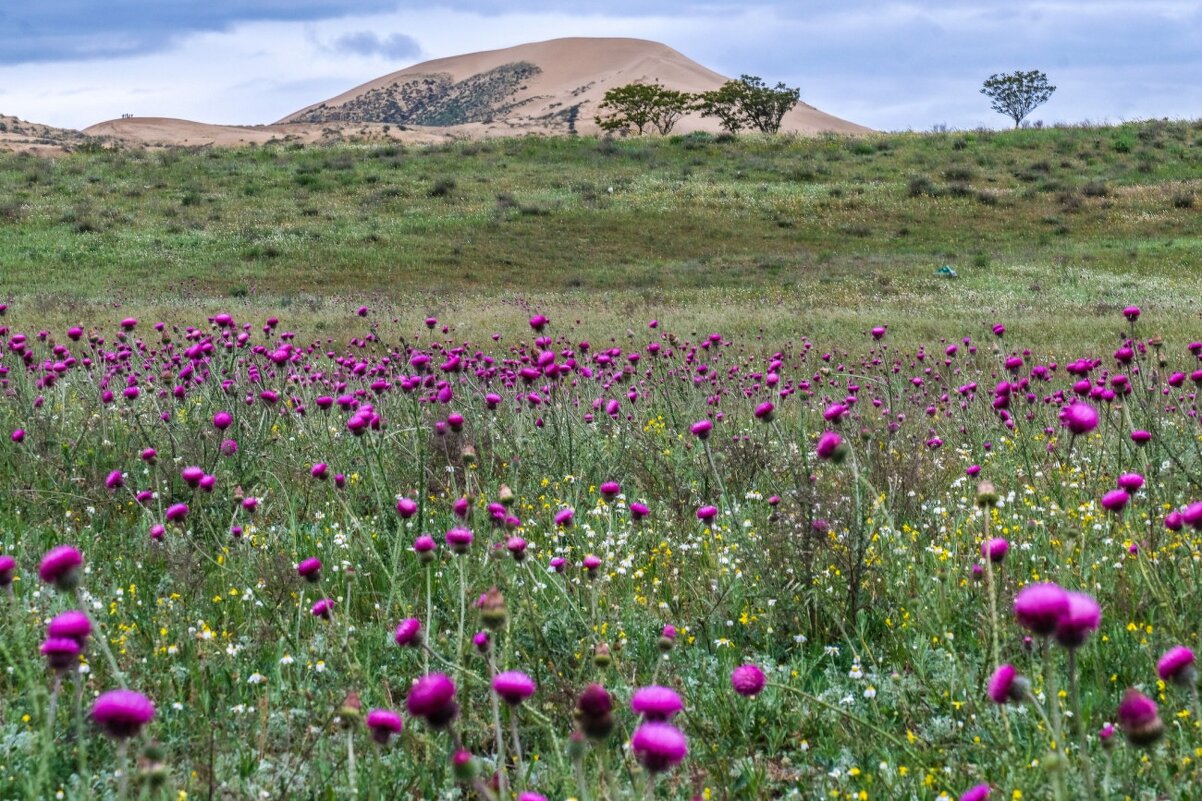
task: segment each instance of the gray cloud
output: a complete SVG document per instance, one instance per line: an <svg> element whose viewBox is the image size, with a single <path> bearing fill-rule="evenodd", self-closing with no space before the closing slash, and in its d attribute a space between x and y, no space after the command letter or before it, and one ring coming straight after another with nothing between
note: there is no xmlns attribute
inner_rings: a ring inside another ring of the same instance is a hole
<svg viewBox="0 0 1202 801"><path fill-rule="evenodd" d="M381 56L394 60L414 59L421 55L421 45L412 37L404 34L396 33L382 38L372 31L360 31L346 34L335 39L332 46L335 51L346 54L365 56Z"/></svg>

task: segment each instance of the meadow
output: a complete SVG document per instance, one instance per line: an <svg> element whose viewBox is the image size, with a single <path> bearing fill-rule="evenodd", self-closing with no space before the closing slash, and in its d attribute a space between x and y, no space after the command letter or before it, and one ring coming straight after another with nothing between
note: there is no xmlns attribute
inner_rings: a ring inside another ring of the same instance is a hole
<svg viewBox="0 0 1202 801"><path fill-rule="evenodd" d="M5 155L0 332L0 798L283 798L1122 799L1189 799L1202 778L1202 733L1194 652L1199 647L1202 487L1195 174L1202 126L1159 122L1132 126L815 139L507 140L408 150L391 145L198 151L94 151L47 161Z"/></svg>

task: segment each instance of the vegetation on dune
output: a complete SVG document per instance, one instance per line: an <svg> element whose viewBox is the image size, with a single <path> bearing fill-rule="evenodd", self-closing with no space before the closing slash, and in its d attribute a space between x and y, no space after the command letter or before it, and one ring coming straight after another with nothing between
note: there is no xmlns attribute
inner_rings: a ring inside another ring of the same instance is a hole
<svg viewBox="0 0 1202 801"><path fill-rule="evenodd" d="M329 298L369 296L403 310L438 303L483 316L481 296L540 295L540 302L610 306L616 324L633 308L673 307L724 314L723 292L734 291L746 329L785 327L801 316L814 336L861 331L860 310L911 321L910 332L944 316L955 325L981 325L984 313L1043 322L1031 335L1064 342L1110 338L1094 321L1136 295L1158 309L1188 317L1201 241L1197 200L1202 124L1151 122L1113 127L808 138L690 135L658 139L522 138L418 148L391 144L304 148L285 144L233 150L129 150L77 153L53 160L13 154L0 156L0 253L5 294L34 299L66 322L82 304L132 303L170 318L179 302L216 309L233 299L269 312L286 302L319 318L342 319ZM961 277L949 281L933 273L950 264ZM480 334L503 322L501 315L481 322Z"/></svg>

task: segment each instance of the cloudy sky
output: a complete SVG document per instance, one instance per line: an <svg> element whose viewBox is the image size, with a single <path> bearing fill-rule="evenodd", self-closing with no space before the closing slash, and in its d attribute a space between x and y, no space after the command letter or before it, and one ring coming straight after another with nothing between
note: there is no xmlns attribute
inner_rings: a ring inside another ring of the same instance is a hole
<svg viewBox="0 0 1202 801"><path fill-rule="evenodd" d="M990 110L978 87L990 73L1042 68L1059 90L1032 118L1049 122L1115 122L1153 117L1202 117L1202 0L772 0L737 2L722 0L576 0L570 3L545 0L78 0L0 1L0 113L67 127L81 127L126 113L226 123L266 123L374 77L428 59L564 36L627 36L659 40L725 75L753 74L802 88L802 99L828 112L875 128L892 130L1005 126L1007 121Z"/></svg>

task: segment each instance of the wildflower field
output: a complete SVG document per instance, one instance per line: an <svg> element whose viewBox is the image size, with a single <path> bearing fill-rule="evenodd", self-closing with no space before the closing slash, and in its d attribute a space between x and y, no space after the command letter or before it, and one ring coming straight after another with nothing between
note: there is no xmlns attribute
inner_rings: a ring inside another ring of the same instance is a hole
<svg viewBox="0 0 1202 801"><path fill-rule="evenodd" d="M277 288L258 297L212 290L172 301L165 272L140 291L119 265L147 223L131 205L131 230L79 233L44 214L60 176L122 155L73 156L34 182L0 252L69 252L75 237L100 237L95 272L57 296L22 269L0 304L0 799L810 799L1193 799L1202 785L1202 738L1196 666L1202 603L1195 594L1202 565L1202 332L1198 327L1192 204L1140 215L1129 205L1183 192L1176 176L1112 195L1114 207L1082 210L1094 232L1068 244L1106 252L1107 214L1129 214L1128 249L1145 257L1158 230L1181 263L1124 272L1121 253L1092 262L1100 283L1050 294L1013 288L1013 280L1056 260L1056 240L971 281L971 305L952 303L953 282L924 284L899 244L877 246L907 289L849 300L802 271L796 278L819 323L793 311L778 286L737 287L742 255L716 269L715 287L639 300L638 275L621 278L612 298L562 293L488 296L488 286L411 295L384 277L356 298L353 276L330 273L341 294L310 303L286 293L287 265L264 274ZM177 157L238 166L235 155ZM1185 126L1178 163L1196 158ZM1050 144L1095 134L1046 132ZM1013 198L1031 213L1046 197Z"/></svg>

